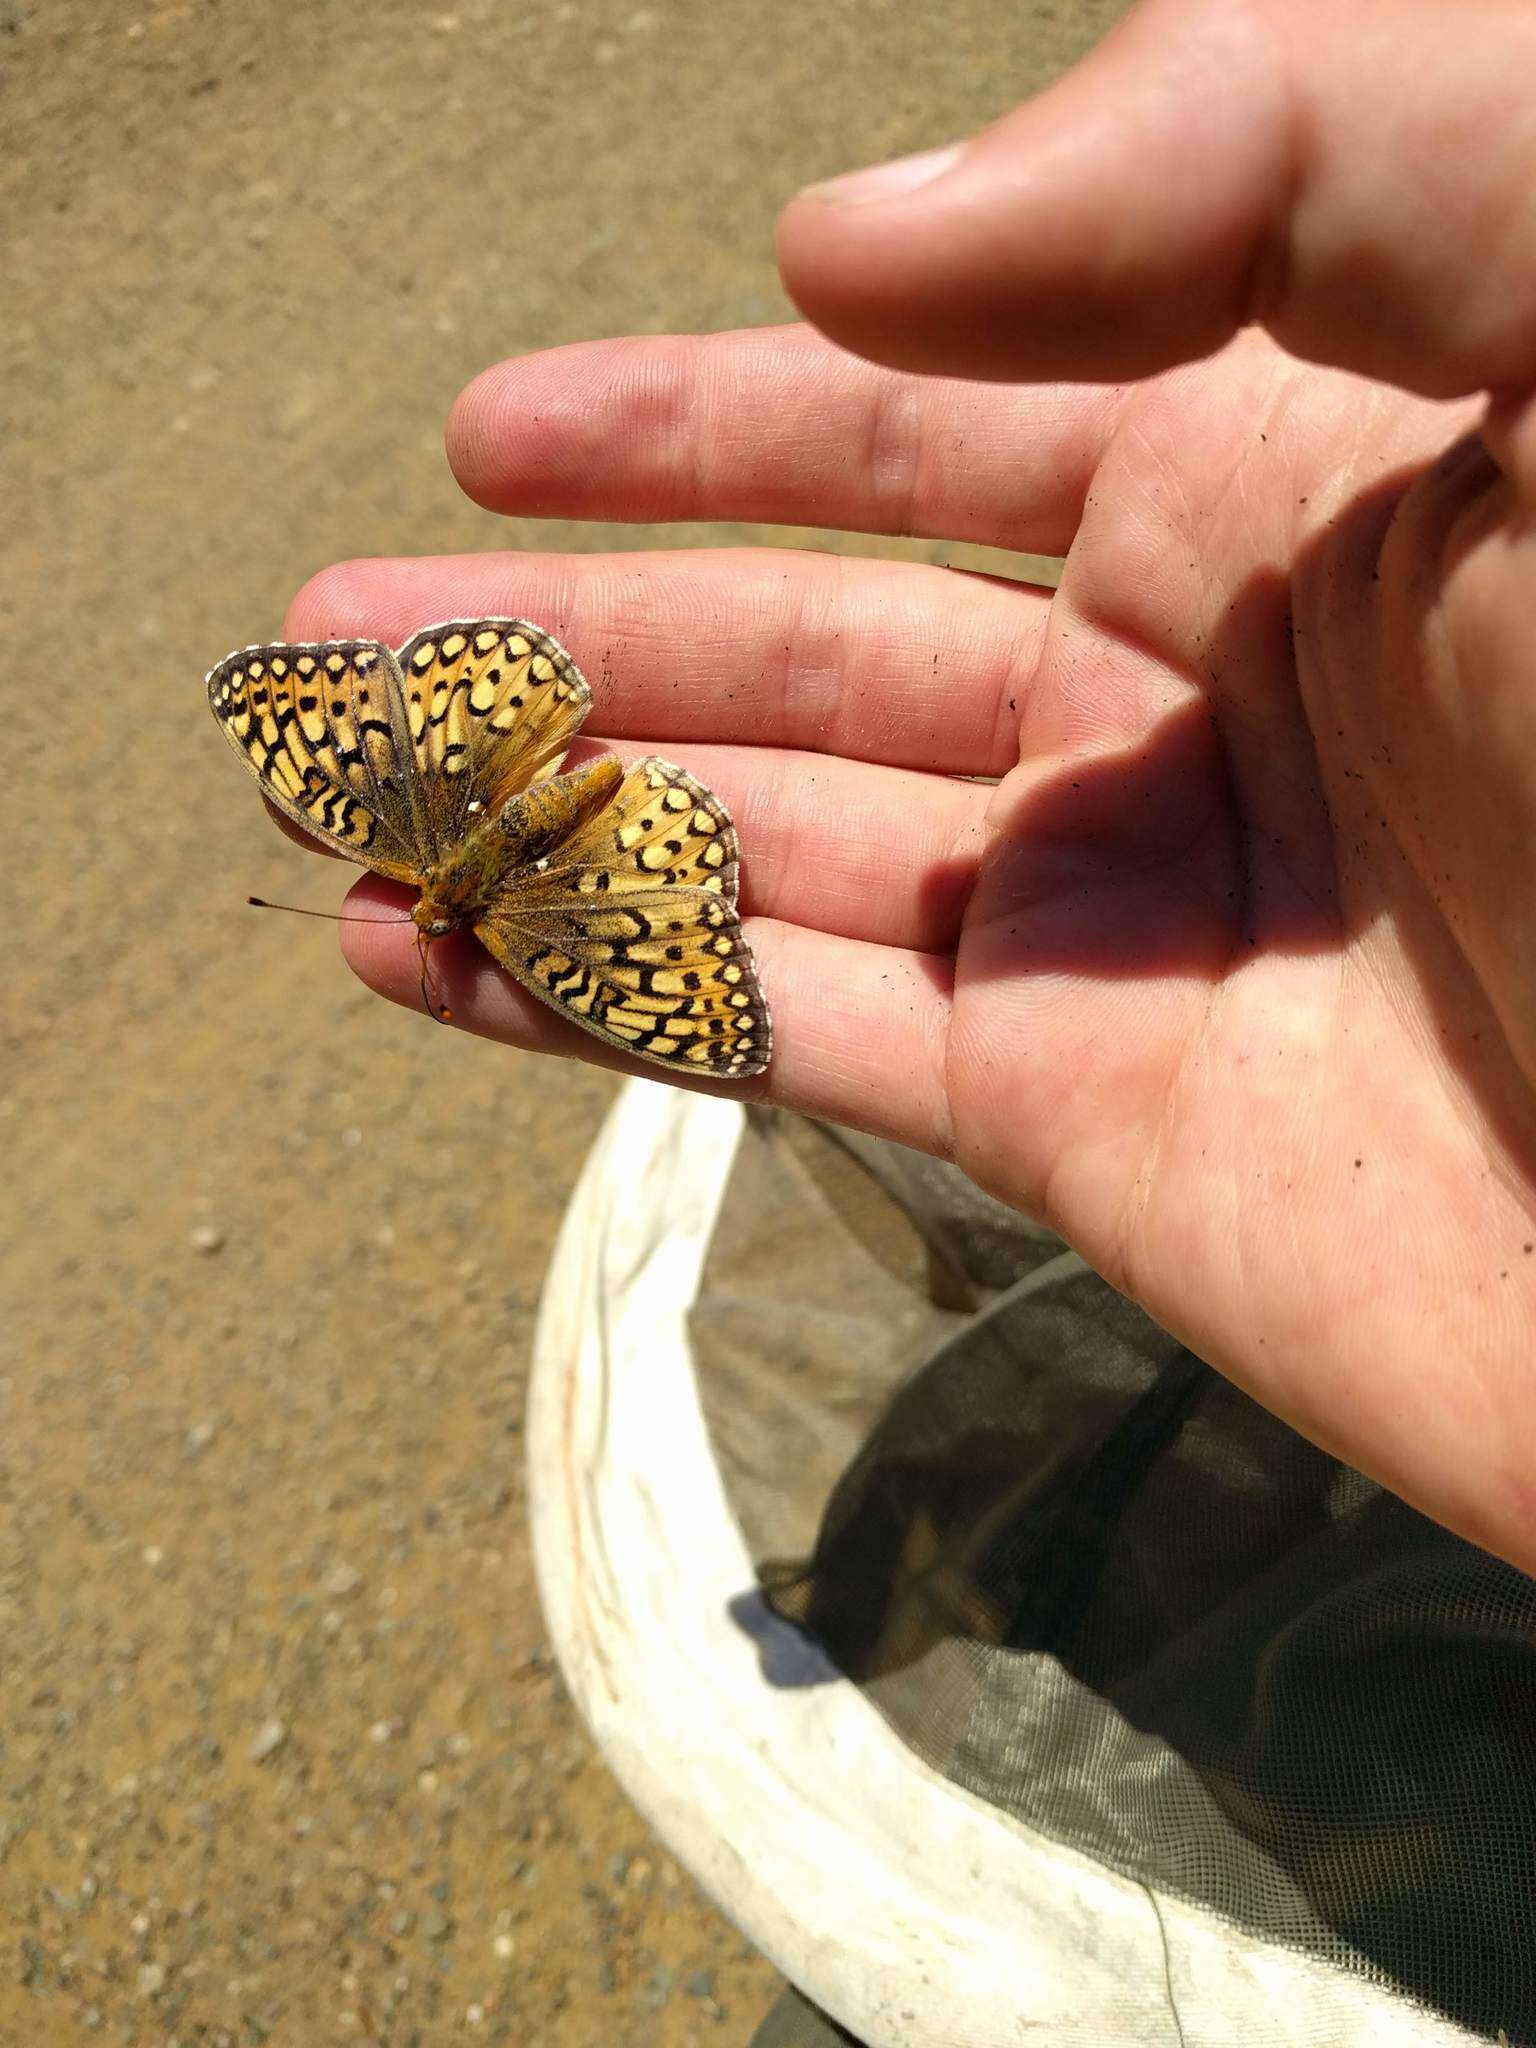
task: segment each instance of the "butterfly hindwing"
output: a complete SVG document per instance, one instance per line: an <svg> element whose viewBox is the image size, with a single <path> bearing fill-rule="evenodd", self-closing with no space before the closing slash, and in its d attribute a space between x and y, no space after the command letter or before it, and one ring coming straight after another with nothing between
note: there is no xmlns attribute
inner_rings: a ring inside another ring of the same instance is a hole
<svg viewBox="0 0 1536 2048"><path fill-rule="evenodd" d="M394 656L378 642L348 641L313 645L275 644L242 649L226 657L206 678L210 705L225 734L257 779L267 796L299 825L362 866L401 880L417 879L424 857L418 804L414 802L404 702Z"/></svg>
<svg viewBox="0 0 1536 2048"><path fill-rule="evenodd" d="M653 757L631 768L610 805L555 851L542 872L517 876L474 928L484 944L526 987L561 1014L626 1053L671 1070L745 1080L768 1064L771 1035L768 1015L736 908L736 835L723 805L685 772Z"/></svg>

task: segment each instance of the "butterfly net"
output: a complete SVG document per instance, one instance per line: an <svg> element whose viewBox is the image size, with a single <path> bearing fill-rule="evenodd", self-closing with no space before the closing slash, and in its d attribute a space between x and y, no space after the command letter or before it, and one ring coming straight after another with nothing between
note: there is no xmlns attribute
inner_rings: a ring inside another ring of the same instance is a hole
<svg viewBox="0 0 1536 2048"><path fill-rule="evenodd" d="M1201 1908L1249 1940L1373 1981L1386 2001L1488 2042L1536 2040L1536 1585L1420 1516L1378 1486L1306 1443L1152 1323L1051 1236L984 1197L955 1171L901 1149L770 1114L750 1114L725 1188L688 1328L716 1458L770 1604L823 1648L921 1762L990 1805L1162 1898ZM760 2033L760 2048L821 2048L847 2038L800 1998L789 1998ZM1147 2041L1215 2039L1169 1981L1146 1985ZM1241 2038L1271 2038L1258 2007Z"/></svg>

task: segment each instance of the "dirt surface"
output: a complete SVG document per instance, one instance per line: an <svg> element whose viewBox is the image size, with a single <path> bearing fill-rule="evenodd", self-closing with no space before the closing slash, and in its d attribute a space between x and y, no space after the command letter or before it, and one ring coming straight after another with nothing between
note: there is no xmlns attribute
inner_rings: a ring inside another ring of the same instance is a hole
<svg viewBox="0 0 1536 2048"><path fill-rule="evenodd" d="M499 524L458 497L440 453L440 421L457 387L495 357L596 333L750 325L783 317L769 234L781 198L811 176L965 132L1058 68L1118 11L1108 4L913 8L907 0L391 4L122 6L91 0L12 5L0 21L4 299L1 605L11 838L0 1381L0 2043L646 2043L745 2042L775 1982L630 1812L575 1718L543 1643L523 1515L522 1402L531 1320L560 1211L611 1089L585 1068L536 1066L378 1004L347 977L326 927L246 911L246 891L334 906L340 881L279 838L206 713L201 675L227 648L275 633L296 584L331 558L374 552L651 545L655 531ZM782 533L688 529L685 540L785 539Z"/></svg>

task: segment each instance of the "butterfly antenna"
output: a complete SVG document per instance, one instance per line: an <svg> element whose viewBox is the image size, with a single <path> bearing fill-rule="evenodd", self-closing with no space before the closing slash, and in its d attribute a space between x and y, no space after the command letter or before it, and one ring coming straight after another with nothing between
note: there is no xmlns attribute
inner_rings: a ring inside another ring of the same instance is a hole
<svg viewBox="0 0 1536 2048"><path fill-rule="evenodd" d="M327 921L373 923L383 924L411 922L409 915L399 919L380 919L350 914L329 913L302 907L279 904L250 894L245 900L249 906L320 918Z"/></svg>
<svg viewBox="0 0 1536 2048"><path fill-rule="evenodd" d="M414 922L409 915L396 919L381 919L350 914L329 913L303 907L279 904L251 894L246 900L250 906L318 918L334 922L355 922L369 924L396 924ZM424 1007L435 1020L445 1024L452 1023L453 1013L448 1006L435 999L430 986L429 956L430 938L424 933L418 933L418 943L421 971L421 992Z"/></svg>

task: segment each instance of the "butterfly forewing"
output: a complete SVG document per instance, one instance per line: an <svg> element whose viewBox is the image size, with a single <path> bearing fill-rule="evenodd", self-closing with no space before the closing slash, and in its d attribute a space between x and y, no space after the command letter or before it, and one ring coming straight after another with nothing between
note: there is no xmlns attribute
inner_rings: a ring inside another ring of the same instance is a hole
<svg viewBox="0 0 1536 2048"><path fill-rule="evenodd" d="M590 690L578 667L552 637L523 620L471 620L439 625L417 634L398 651L414 765L430 795L429 824L439 848L453 844L479 813L498 811L508 797L557 767L590 706Z"/></svg>
<svg viewBox="0 0 1536 2048"><path fill-rule="evenodd" d="M210 705L226 735L273 802L300 825L364 867L403 880L418 879L424 855L419 801L412 787L403 697L393 654L376 642L342 642L319 645L276 644L243 649L227 657L206 678Z"/></svg>
<svg viewBox="0 0 1536 2048"><path fill-rule="evenodd" d="M771 1048L769 1018L736 909L736 840L724 806L683 771L652 757L631 768L611 805L555 852L544 872L515 878L475 928L483 943L530 991L585 1029L635 1057L678 1071L742 1080L765 1069Z"/></svg>

